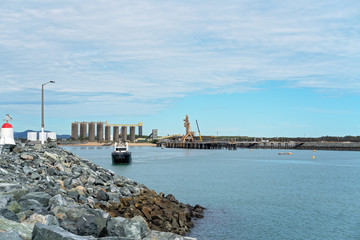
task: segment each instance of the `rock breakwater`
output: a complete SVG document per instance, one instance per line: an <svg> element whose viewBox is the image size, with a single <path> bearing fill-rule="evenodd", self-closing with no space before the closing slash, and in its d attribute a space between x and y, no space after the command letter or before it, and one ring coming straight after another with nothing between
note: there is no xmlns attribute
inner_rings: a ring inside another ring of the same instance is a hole
<svg viewBox="0 0 360 240"><path fill-rule="evenodd" d="M204 208L198 205L192 206L179 203L171 194L166 196L162 193L158 194L145 186L127 178L118 175L59 147L55 144L41 145L30 145L18 144L12 149L0 147L0 238L11 236L15 239L125 239L193 239L181 236L186 234L194 224L192 218L201 218Z"/></svg>

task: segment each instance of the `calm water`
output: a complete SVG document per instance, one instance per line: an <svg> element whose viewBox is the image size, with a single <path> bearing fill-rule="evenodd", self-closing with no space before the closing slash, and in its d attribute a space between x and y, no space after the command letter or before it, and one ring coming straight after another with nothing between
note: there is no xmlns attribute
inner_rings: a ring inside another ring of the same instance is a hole
<svg viewBox="0 0 360 240"><path fill-rule="evenodd" d="M360 239L360 152L312 151L298 151L292 150L293 155L278 155L279 150L212 150L164 149L152 147L129 147L133 157L133 163L129 165L112 165L110 155L113 147L63 147L84 158L88 159L101 166L143 184L157 192L171 193L181 202L193 204L199 204L208 208L203 219L197 220L189 236L201 239L309 239Z"/></svg>

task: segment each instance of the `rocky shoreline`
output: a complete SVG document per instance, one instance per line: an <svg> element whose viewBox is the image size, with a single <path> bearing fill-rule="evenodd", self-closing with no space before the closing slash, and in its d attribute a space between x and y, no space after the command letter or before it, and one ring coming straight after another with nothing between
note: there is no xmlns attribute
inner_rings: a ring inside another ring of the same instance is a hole
<svg viewBox="0 0 360 240"><path fill-rule="evenodd" d="M194 226L193 219L203 217L204 208L198 205L192 206L180 203L170 194L166 196L162 193L158 194L145 186L127 178L118 175L97 165L53 144L41 145L18 144L11 149L0 146L0 239L34 239L38 240L47 239L102 239L106 240L127 239L195 239L183 236Z"/></svg>

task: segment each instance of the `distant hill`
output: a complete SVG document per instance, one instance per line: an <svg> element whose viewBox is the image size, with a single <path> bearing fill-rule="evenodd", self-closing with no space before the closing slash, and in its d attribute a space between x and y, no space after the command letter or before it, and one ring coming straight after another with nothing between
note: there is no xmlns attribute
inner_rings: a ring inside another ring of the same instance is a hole
<svg viewBox="0 0 360 240"><path fill-rule="evenodd" d="M27 131L19 132L14 132L14 138L17 139L21 138L23 139L27 139L27 133L30 132L37 132L33 130L25 130ZM57 134L57 139L59 139L70 138L71 136L67 134ZM44 131L47 132L51 132L49 131Z"/></svg>

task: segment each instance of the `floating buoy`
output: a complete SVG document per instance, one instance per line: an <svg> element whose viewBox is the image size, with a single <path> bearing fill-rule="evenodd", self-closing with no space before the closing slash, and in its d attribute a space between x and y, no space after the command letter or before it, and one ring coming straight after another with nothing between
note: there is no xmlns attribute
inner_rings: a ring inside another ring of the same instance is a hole
<svg viewBox="0 0 360 240"><path fill-rule="evenodd" d="M314 152L316 152L315 148L313 151Z"/></svg>
<svg viewBox="0 0 360 240"><path fill-rule="evenodd" d="M9 145L15 145L14 134L13 128L11 124L7 122L12 118L8 115L7 114L6 123L5 122L2 126L1 131L0 145L8 144Z"/></svg>
<svg viewBox="0 0 360 240"><path fill-rule="evenodd" d="M251 148L250 151L253 151Z"/></svg>
<svg viewBox="0 0 360 240"><path fill-rule="evenodd" d="M312 159L315 159L315 156L313 156Z"/></svg>

